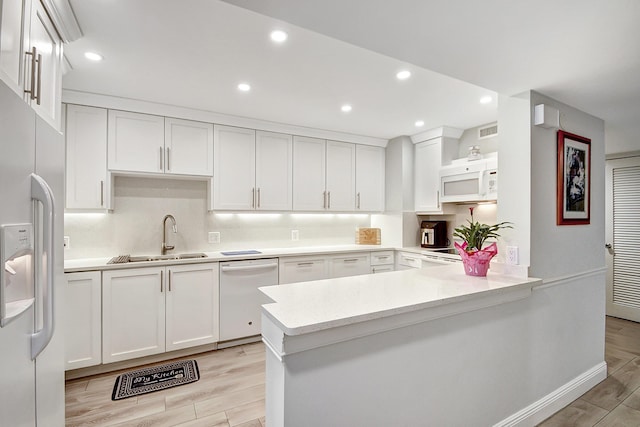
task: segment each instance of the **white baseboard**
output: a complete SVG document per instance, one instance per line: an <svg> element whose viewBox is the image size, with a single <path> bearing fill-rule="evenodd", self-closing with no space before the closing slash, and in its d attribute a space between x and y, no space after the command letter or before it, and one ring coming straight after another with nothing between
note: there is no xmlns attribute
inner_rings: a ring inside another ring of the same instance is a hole
<svg viewBox="0 0 640 427"><path fill-rule="evenodd" d="M494 425L494 427L523 427L534 426L543 421L578 398L607 377L607 366L605 362L602 362L530 405L514 414Z"/></svg>

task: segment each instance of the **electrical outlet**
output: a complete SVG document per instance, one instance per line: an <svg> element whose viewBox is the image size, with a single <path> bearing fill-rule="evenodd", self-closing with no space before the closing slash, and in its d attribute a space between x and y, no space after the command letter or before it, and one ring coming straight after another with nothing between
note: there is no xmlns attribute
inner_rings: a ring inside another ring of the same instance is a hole
<svg viewBox="0 0 640 427"><path fill-rule="evenodd" d="M299 239L299 231L297 230L291 230L291 240L294 241L298 241Z"/></svg>
<svg viewBox="0 0 640 427"><path fill-rule="evenodd" d="M519 263L518 248L517 246L507 246L506 263L509 264L516 265Z"/></svg>
<svg viewBox="0 0 640 427"><path fill-rule="evenodd" d="M220 232L208 232L208 243L212 244L219 243L220 243L221 239L220 236Z"/></svg>
<svg viewBox="0 0 640 427"><path fill-rule="evenodd" d="M64 236L64 249L70 249L70 237L68 236Z"/></svg>

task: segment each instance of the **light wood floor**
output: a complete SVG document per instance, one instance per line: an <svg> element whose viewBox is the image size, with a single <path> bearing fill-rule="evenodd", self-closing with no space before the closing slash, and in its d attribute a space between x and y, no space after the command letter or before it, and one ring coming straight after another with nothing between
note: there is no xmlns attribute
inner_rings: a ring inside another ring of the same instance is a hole
<svg viewBox="0 0 640 427"><path fill-rule="evenodd" d="M66 385L66 426L155 426L210 427L221 426L264 427L264 383L265 351L262 343L255 343L197 355L189 357L197 360L201 374L200 382L114 402L110 398L115 379L121 372L117 372L68 381ZM640 426L640 324L608 317L606 321L605 359L608 365L608 378L565 408L541 424L540 427L581 427Z"/></svg>
<svg viewBox="0 0 640 427"><path fill-rule="evenodd" d="M197 360L201 378L198 382L161 391L117 401L111 401L111 394L116 377L123 371L66 381L66 426L145 426L218 427L226 426L253 427L264 427L265 367L265 352L263 343L254 343L196 355L184 358Z"/></svg>

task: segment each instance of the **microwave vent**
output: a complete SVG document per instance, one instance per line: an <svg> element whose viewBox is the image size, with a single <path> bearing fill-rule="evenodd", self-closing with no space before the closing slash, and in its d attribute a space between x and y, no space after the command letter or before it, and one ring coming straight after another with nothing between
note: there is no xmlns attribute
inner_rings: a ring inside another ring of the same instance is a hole
<svg viewBox="0 0 640 427"><path fill-rule="evenodd" d="M484 139L492 137L498 134L498 125L496 124L492 124L494 125L491 125L479 128L478 133L478 139Z"/></svg>

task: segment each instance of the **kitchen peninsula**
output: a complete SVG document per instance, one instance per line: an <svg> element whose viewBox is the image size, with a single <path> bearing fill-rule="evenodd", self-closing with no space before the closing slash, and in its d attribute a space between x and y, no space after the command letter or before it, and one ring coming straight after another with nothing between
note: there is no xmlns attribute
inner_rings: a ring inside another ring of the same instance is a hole
<svg viewBox="0 0 640 427"><path fill-rule="evenodd" d="M460 265L447 266L259 288L275 302L263 306L263 339L267 348L267 418L271 426L290 426L365 425L369 426L464 425L494 425L520 409L523 402L515 391L526 386L530 373L526 368L530 355L529 333L535 333L536 325L530 322L530 314L540 308L532 298L535 287L542 284L542 280L501 275L490 271L487 277L465 276Z"/></svg>

